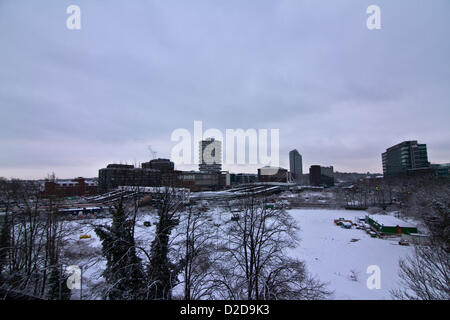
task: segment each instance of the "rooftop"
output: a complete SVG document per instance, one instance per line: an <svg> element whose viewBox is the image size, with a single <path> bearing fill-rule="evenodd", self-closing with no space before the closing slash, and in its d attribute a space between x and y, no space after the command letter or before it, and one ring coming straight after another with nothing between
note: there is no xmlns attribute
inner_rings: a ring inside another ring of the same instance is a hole
<svg viewBox="0 0 450 320"><path fill-rule="evenodd" d="M386 226L393 226L408 227L413 228L417 226L399 219L389 215L368 215L368 217L376 222L381 225Z"/></svg>

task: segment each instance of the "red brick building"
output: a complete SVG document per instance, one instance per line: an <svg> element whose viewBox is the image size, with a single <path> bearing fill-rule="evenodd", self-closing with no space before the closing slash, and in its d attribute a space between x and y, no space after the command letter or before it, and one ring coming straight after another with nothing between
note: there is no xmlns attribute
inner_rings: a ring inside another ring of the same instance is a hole
<svg viewBox="0 0 450 320"><path fill-rule="evenodd" d="M72 180L62 180L46 181L44 186L43 197L54 196L60 197L83 196L94 195L98 193L97 182L89 180L80 177Z"/></svg>

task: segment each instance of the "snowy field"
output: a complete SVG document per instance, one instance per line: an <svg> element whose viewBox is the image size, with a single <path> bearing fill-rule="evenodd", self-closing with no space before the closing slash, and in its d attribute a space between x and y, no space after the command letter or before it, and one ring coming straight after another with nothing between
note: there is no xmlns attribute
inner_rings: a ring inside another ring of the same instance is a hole
<svg viewBox="0 0 450 320"><path fill-rule="evenodd" d="M289 211L297 222L301 229L300 235L301 239L300 245L291 252L293 256L305 261L309 271L323 281L329 282L329 288L335 291L332 299L391 299L389 290L398 287L398 259L413 252L413 247L400 246L394 238L388 240L370 237L365 231L356 229L344 229L334 224L333 220L341 217L354 221L355 216L362 216L365 212L341 210L315 209L295 209ZM366 281L370 275L366 273L367 267L371 265L378 265L381 270L381 289L367 289ZM358 281L354 281L349 278L353 270L358 276ZM352 243L352 239L361 239Z"/></svg>
<svg viewBox="0 0 450 320"><path fill-rule="evenodd" d="M293 209L289 211L296 221L301 229L299 233L300 242L298 247L289 251L290 255L306 262L307 270L322 281L330 283L328 289L335 291L331 299L391 299L389 290L398 287L398 264L399 258L413 252L413 247L400 246L397 239L386 239L371 238L365 231L356 229L344 229L334 224L333 220L341 217L354 221L356 216L364 216L367 212L326 209ZM72 252L70 264L83 265L83 277L85 286L85 298L97 299L101 297L90 295L91 288L102 282L101 274L105 266L105 262L101 254L101 244L93 229L93 224L110 224L111 219L94 219L87 221L73 221L69 222L71 232L67 235L66 239ZM137 244L144 248L149 248L154 236L154 224L157 219L155 213L146 212L138 216L136 227L136 236ZM204 213L205 217L204 223L223 225L230 223L231 214L219 208L215 208L211 211ZM381 289L367 289L366 282L369 276L366 272L369 265L378 265L381 270ZM92 238L79 240L81 234L88 234ZM152 227L144 227L144 221L151 221ZM357 281L350 279L352 273L357 275ZM222 236L219 242L227 242L226 236ZM352 243L352 239L360 239ZM74 298L78 297L74 291Z"/></svg>

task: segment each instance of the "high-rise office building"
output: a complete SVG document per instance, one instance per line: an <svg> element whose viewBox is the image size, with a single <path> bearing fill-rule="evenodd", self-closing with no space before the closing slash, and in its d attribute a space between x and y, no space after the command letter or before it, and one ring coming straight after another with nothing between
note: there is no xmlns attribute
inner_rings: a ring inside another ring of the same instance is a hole
<svg viewBox="0 0 450 320"><path fill-rule="evenodd" d="M216 140L213 138L208 138L199 142L199 170L203 172L215 172L220 173L222 169L221 161L222 157L222 145L221 141Z"/></svg>
<svg viewBox="0 0 450 320"><path fill-rule="evenodd" d="M301 177L303 173L302 168L302 157L298 151L299 150L295 149L289 152L290 173L294 181L298 181Z"/></svg>
<svg viewBox="0 0 450 320"><path fill-rule="evenodd" d="M416 141L405 141L387 149L382 155L383 172L384 176L392 176L410 172L414 170L430 168L430 164L428 161L426 144L420 144Z"/></svg>

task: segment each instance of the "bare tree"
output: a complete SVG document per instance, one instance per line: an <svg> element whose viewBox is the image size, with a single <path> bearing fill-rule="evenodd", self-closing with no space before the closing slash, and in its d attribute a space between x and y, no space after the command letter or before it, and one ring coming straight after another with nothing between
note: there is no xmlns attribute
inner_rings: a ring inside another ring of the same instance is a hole
<svg viewBox="0 0 450 320"><path fill-rule="evenodd" d="M324 298L330 293L325 289L325 285L311 278L307 273L303 263L295 259L287 258L287 249L295 247L298 243L297 233L299 229L291 216L277 204L273 204L274 199L250 194L241 200L239 217L231 225L226 232L230 235L229 244L222 248L226 253L220 267L215 272L215 284L228 294L227 299L301 299Z"/></svg>
<svg viewBox="0 0 450 320"><path fill-rule="evenodd" d="M281 299L298 300L317 300L326 298L332 293L326 288L326 284L308 275L304 262L294 259L284 258L279 261L273 261L269 273L264 276L264 288L262 298L264 299L277 300Z"/></svg>
<svg viewBox="0 0 450 320"><path fill-rule="evenodd" d="M210 271L217 255L214 251L214 229L220 226L214 226L208 220L205 214L195 207L189 206L184 215L181 216L177 239L175 243L179 250L179 255L182 268L181 273L184 290L184 299L187 300L209 299L213 298L214 291L211 282Z"/></svg>
<svg viewBox="0 0 450 320"><path fill-rule="evenodd" d="M405 299L437 300L439 299L446 300L450 300L450 200L448 196L450 192L450 181L443 179L432 179L429 177L414 177L406 180L408 191L407 204L408 214L413 215L422 220L423 224L426 227L430 241L427 245L416 246L414 254L399 262L400 269L399 274L401 281L401 289L393 290L391 293L394 298Z"/></svg>
<svg viewBox="0 0 450 320"><path fill-rule="evenodd" d="M63 280L59 272L55 272L55 268L59 269L58 265L62 246L63 228L63 222L58 217L58 202L48 200L45 206L41 200L39 187L37 183L17 180L2 181L2 195L3 203L7 203L2 235L2 279L1 287L6 291L10 290L38 297L47 298L50 282L54 284ZM49 271L53 276L49 278Z"/></svg>
<svg viewBox="0 0 450 320"><path fill-rule="evenodd" d="M391 295L395 298L413 300L413 299L424 300L450 300L450 258L449 253L441 247L437 246L416 246L414 254L399 261L400 269L399 275L401 279L401 283L402 288L391 291Z"/></svg>

